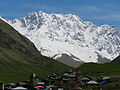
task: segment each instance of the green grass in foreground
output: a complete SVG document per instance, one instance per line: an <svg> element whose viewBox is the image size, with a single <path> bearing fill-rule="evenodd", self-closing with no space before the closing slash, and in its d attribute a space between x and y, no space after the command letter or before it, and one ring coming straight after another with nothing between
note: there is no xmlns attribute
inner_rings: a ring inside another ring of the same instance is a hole
<svg viewBox="0 0 120 90"><path fill-rule="evenodd" d="M47 75L57 71L60 73L63 73L67 68L63 66L61 67L63 68L58 68L62 66L61 65L55 62L52 64L56 64L57 65L55 69L55 65L52 65L54 66L49 68L47 67L45 68L44 66L44 68L38 65L39 66L28 64L19 63L15 62L16 63L4 63L0 65L0 72L1 70L0 77L0 81L9 82L16 82L21 81L28 80L31 73L32 72L36 73L38 77L42 79L43 78L47 77Z"/></svg>
<svg viewBox="0 0 120 90"><path fill-rule="evenodd" d="M82 73L89 73L93 75L97 75L96 76L101 74L105 75L103 74L108 75L113 75L120 74L120 62L113 62L109 63L101 64L89 63L83 64L78 68L77 69Z"/></svg>

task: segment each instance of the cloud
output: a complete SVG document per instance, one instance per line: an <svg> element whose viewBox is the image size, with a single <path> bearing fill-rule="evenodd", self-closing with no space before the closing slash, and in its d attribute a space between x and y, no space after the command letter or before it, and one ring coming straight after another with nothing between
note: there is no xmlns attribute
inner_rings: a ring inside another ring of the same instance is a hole
<svg viewBox="0 0 120 90"><path fill-rule="evenodd" d="M90 11L88 12L93 11L98 11L96 12L103 10L100 8L95 6L89 5L84 5L80 6L73 6L73 8L77 9L75 10L85 11L83 12Z"/></svg>
<svg viewBox="0 0 120 90"><path fill-rule="evenodd" d="M102 11L102 9L98 7L90 5L79 5L81 6L75 5L68 5L54 6L46 5L40 4L42 5L38 4L26 4L25 7L28 8L40 10L42 10L46 12L46 11L52 13L65 13L70 14L68 13L74 14L78 14L79 16L79 13L86 14L87 15L89 13L93 13Z"/></svg>
<svg viewBox="0 0 120 90"><path fill-rule="evenodd" d="M120 19L120 13L119 15L118 11L120 8L120 6L113 4L107 4L105 3L97 5L91 5L87 4L83 5L69 5L71 4L64 5L58 6L60 5L56 6L58 5L55 6L42 4L38 4L36 3L32 4L28 3L30 4L26 4L23 6L29 9L38 10L46 11L44 12L51 13L69 13L76 14L82 17L84 18L82 19L86 18L95 20L99 20L104 21L104 20L111 21L117 21L117 23Z"/></svg>
<svg viewBox="0 0 120 90"><path fill-rule="evenodd" d="M54 12L59 12L57 11L63 12L67 12L65 11L69 12L73 11L78 12L89 14L87 13L94 13L92 14L97 13L104 13L102 14L107 13L111 13L115 12L116 8L117 9L120 9L120 6L118 6L114 4L106 4L92 5L87 4L81 5L83 4L78 5L74 5L73 3L73 5L69 4L63 5L65 4L61 5L54 5L56 6L52 5L40 4L35 3L33 4L28 3L30 4L27 4L23 5L27 8L36 9L40 9L51 12L51 13ZM115 10L113 10L114 8Z"/></svg>
<svg viewBox="0 0 120 90"><path fill-rule="evenodd" d="M113 21L120 21L120 14L112 14L110 15L98 16L89 17L92 19L100 20Z"/></svg>
<svg viewBox="0 0 120 90"><path fill-rule="evenodd" d="M101 4L103 5L96 6L92 5L94 6L90 5L86 5L78 7L77 6L77 11L79 11L83 14L81 16L86 19L89 20L95 20L106 22L104 21L113 22L120 22L120 14L119 9L120 11L120 6L113 4Z"/></svg>
<svg viewBox="0 0 120 90"><path fill-rule="evenodd" d="M120 6L119 6L115 4L109 4L111 3L107 4L101 4L102 7L110 8L119 9L120 7Z"/></svg>

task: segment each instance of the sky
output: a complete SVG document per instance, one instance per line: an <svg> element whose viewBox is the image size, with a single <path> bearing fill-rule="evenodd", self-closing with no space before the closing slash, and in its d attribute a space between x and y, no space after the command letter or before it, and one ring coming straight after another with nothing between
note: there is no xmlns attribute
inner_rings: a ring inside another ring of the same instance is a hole
<svg viewBox="0 0 120 90"><path fill-rule="evenodd" d="M38 11L42 11L47 13L68 14L73 14L77 15L82 19L85 21L89 21L95 23L93 24L100 25L107 24L116 26L119 30L120 28L120 0L0 0L0 16L1 16L6 19L10 19L19 18L24 16L30 13Z"/></svg>

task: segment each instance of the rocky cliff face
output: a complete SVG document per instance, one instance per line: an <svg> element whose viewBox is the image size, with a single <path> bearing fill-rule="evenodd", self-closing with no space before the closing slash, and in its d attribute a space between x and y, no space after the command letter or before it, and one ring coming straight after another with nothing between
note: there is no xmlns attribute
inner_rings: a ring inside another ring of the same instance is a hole
<svg viewBox="0 0 120 90"><path fill-rule="evenodd" d="M115 58L112 62L120 62L120 54L119 56Z"/></svg>

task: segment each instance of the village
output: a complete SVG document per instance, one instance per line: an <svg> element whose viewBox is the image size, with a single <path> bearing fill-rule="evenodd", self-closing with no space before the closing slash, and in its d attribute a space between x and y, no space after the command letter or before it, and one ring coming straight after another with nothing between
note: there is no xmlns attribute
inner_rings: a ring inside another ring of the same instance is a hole
<svg viewBox="0 0 120 90"><path fill-rule="evenodd" d="M115 89L119 90L120 86L116 82L120 82L120 79L116 78L112 78L108 76L100 77L96 77L96 79L93 79L93 77L84 75L79 72L74 72L71 70L68 71L63 73L62 75L58 73L53 73L47 77L48 78L42 80L36 77L38 76L34 73L31 73L30 78L29 80L16 83L10 83L6 85L2 80L0 83L0 90L117 90ZM112 86L111 82L112 83L116 83Z"/></svg>

